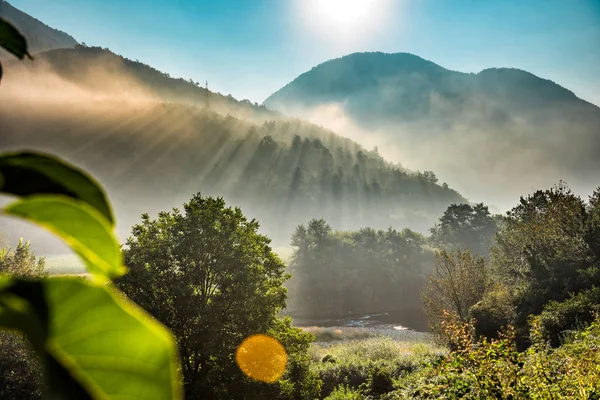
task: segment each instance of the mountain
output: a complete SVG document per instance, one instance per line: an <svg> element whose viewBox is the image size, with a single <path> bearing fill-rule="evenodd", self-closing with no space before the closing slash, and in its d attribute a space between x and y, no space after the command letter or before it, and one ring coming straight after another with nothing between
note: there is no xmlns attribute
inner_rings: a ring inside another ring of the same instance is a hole
<svg viewBox="0 0 600 400"><path fill-rule="evenodd" d="M366 145L378 144L388 158L402 159L405 165L412 168L428 168L444 173L440 176L470 196L493 203L506 201L509 205L521 193L528 193L532 188L550 185L563 178L573 186L589 193L599 183L596 177L600 174L600 108L580 99L572 92L552 82L522 70L511 68L490 68L475 74L452 71L412 54L356 53L322 63L301 75L266 99L264 103L267 107L336 129L340 134L353 137Z"/></svg>
<svg viewBox="0 0 600 400"><path fill-rule="evenodd" d="M105 49L78 46L72 49L59 49L39 54L34 62L11 62L7 66L13 73L2 84L0 100L0 150L32 148L56 154L87 169L105 185L115 205L120 236L124 239L144 211L152 214L180 205L198 191L206 195L223 196L230 205L241 206L245 214L259 220L263 231L279 245L288 245L295 226L322 216L338 229L357 229L363 226L409 228L423 231L432 226L449 204L466 201L458 192L439 182L432 172L413 172L384 160L376 150L368 150L357 143L311 123L285 117L264 107L208 91L193 82L173 78L144 64L126 59ZM2 230L32 239L32 244L51 243L37 251L56 253L55 243L23 226L3 221Z"/></svg>
<svg viewBox="0 0 600 400"><path fill-rule="evenodd" d="M48 26L42 22L14 7L4 0L0 0L0 17L10 22L22 32L27 37L30 53L34 53L61 48L72 48L79 43L71 36L66 33ZM0 50L0 59L8 59L7 53Z"/></svg>

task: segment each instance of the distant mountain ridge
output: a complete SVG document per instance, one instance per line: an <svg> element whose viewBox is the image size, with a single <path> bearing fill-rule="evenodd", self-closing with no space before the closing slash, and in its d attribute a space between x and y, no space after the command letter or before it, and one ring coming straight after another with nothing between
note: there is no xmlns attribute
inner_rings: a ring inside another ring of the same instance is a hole
<svg viewBox="0 0 600 400"><path fill-rule="evenodd" d="M341 126L335 130L342 135L350 136L366 145L376 144L387 152L383 156L403 160L403 164L412 169L428 168L445 173L442 177L463 193L490 203L500 200L512 205L511 199L536 187L546 187L563 179L586 194L594 190L600 171L600 108L579 98L571 91L551 81L522 70L513 68L489 68L475 74L452 71L408 52L391 54L374 52L352 54L325 62L302 74L266 99L263 104L272 109L330 127L336 124Z"/></svg>
<svg viewBox="0 0 600 400"><path fill-rule="evenodd" d="M199 83L181 78L175 78L148 65L116 54L108 49L95 46L76 45L74 49L58 49L40 54L40 60L47 63L53 72L66 79L83 87L90 88L94 86L102 90L109 79L113 85L115 79L111 79L110 74L102 77L107 79L103 82L94 82L90 79L90 70L96 64L100 65L107 74L114 72L113 78L126 76L137 85L148 90L148 94L154 95L162 101L167 102L186 103L204 108L213 109L224 115L230 114L255 121L260 121L276 119L282 117L280 113L268 109L261 105L255 104L247 100L237 100L230 95L226 95L208 90ZM25 64L34 69L39 67L39 64Z"/></svg>
<svg viewBox="0 0 600 400"><path fill-rule="evenodd" d="M27 38L30 51L32 54L49 50L61 48L72 48L79 43L73 37L66 33L57 29L52 28L35 18L19 10L4 0L0 0L0 16L15 25ZM6 52L0 52L0 57L6 58Z"/></svg>
<svg viewBox="0 0 600 400"><path fill-rule="evenodd" d="M368 53L357 53L327 61L302 74L266 99L264 103L267 107L293 114L294 108L311 107L330 102L343 102L347 110L359 123L366 122L366 127L373 127L368 123L385 117L384 125L392 121L403 122L429 116L435 106L430 98L434 94L461 105L475 97L488 99L492 97L504 111L514 111L525 105L530 107L542 104L573 101L583 105L594 106L576 97L573 92L545 79L540 78L526 71L513 68L488 68L476 74L451 71L413 54L372 52Z"/></svg>

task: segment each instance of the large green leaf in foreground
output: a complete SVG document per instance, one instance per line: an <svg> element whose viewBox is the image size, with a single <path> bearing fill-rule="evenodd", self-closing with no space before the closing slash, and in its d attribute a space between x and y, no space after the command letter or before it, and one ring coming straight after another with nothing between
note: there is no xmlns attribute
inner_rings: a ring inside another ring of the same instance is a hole
<svg viewBox="0 0 600 400"><path fill-rule="evenodd" d="M8 215L20 217L44 227L57 235L67 242L70 246L84 261L89 271L100 279L112 278L120 276L126 272L122 262L122 256L119 245L113 233L113 228L100 213L83 201L77 200L62 196L48 195L40 195L27 197L6 206L4 212Z"/></svg>
<svg viewBox="0 0 600 400"><path fill-rule="evenodd" d="M4 278L0 283L0 321L5 327L20 329L31 339L45 361L48 369L51 393L59 398L74 399L88 398L118 400L164 400L181 398L179 370L176 346L172 336L166 328L153 319L110 286L75 277L64 277L32 281ZM21 318L4 319L3 316L21 314ZM46 333L40 344L39 331Z"/></svg>
<svg viewBox="0 0 600 400"><path fill-rule="evenodd" d="M99 211L110 223L115 224L111 208L104 192L98 183L83 171L52 156L33 152L21 152L5 154L0 156L0 191L6 193L22 196L27 196L36 194L55 194L62 195L83 201Z"/></svg>

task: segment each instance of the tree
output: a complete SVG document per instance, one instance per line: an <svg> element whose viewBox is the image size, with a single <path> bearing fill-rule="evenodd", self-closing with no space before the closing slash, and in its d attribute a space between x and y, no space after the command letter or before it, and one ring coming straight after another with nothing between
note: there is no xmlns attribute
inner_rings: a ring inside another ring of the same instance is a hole
<svg viewBox="0 0 600 400"><path fill-rule="evenodd" d="M248 336L286 325L278 324L277 313L286 305L286 291L282 284L287 278L284 265L269 247L270 239L258 233L259 224L254 220L247 220L239 208L228 208L222 198L203 197L198 193L184 207L184 214L176 209L170 212L162 212L153 221L146 213L142 217L142 223L134 227L124 252L125 264L131 271L116 284L131 298L174 332L181 354L186 397L194 399L201 398L223 399L264 397L264 390L273 391L265 385L252 382L243 376L235 364L233 356L238 345ZM300 341L306 341L307 337L299 337Z"/></svg>
<svg viewBox="0 0 600 400"><path fill-rule="evenodd" d="M15 332L0 331L0 398L9 398L26 400L33 399L41 399L44 390L43 371L38 358L31 350L23 335ZM24 242L22 238L14 251L6 248L0 248L0 273L5 273L21 277L38 278L43 275L45 263L44 258L37 258L31 249L29 242Z"/></svg>
<svg viewBox="0 0 600 400"><path fill-rule="evenodd" d="M0 273L5 273L10 274L13 276L36 277L43 275L45 263L45 258L37 258L34 253L30 248L30 243L20 240L15 250L8 249L4 248L0 249Z"/></svg>
<svg viewBox="0 0 600 400"><path fill-rule="evenodd" d="M437 246L443 248L465 250L469 250L473 253L488 257L490 252L490 249L499 226L499 218L491 215L487 206L481 203L472 206L468 204L454 204L450 205L439 220L439 224L430 230L431 234L431 242Z"/></svg>
<svg viewBox="0 0 600 400"><path fill-rule="evenodd" d="M458 251L454 252L442 251L436 254L436 260L434 268L423 291L422 296L425 306L425 310L432 332L442 332L440 324L445 311L463 323L470 322L470 308L481 300L490 287L490 278L484 257L471 255L469 251Z"/></svg>
<svg viewBox="0 0 600 400"><path fill-rule="evenodd" d="M505 287L510 288L515 317L513 323L517 329L520 346L526 346L528 342L530 315L539 315L549 303L562 302L593 288L600 285L600 231L598 227L598 191L594 192L588 205L562 182L549 190L538 190L534 194L520 199L520 203L509 212L501 229L496 238L496 245L492 248L491 263L493 270ZM552 309L564 311L577 309L566 305L562 307L554 305ZM570 321L576 319L565 316L564 321ZM576 300L568 300L575 304ZM568 329L568 324L562 327Z"/></svg>
<svg viewBox="0 0 600 400"><path fill-rule="evenodd" d="M431 268L433 254L424 248L425 239L422 235L407 229L400 232L390 228L386 230L376 230L372 228L365 228L355 231L335 231L323 220L313 219L306 225L299 225L291 240L294 250L291 265L293 276L289 285L293 301L289 309L298 314L310 317L323 316L338 316L351 314L375 312L402 312L405 323L414 328L421 327L426 328L419 294L424 282L424 272Z"/></svg>

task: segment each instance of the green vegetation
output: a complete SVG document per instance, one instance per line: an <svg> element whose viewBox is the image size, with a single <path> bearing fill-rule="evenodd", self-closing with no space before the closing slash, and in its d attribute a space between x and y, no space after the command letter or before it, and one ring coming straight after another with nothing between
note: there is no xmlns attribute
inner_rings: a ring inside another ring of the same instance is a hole
<svg viewBox="0 0 600 400"><path fill-rule="evenodd" d="M596 398L600 392L598 362L600 298L598 276L600 255L599 190L594 192L587 203L562 184L526 197L504 217L491 217L482 205L471 208L482 210L487 222L493 224L497 233L489 252L481 244L490 239L487 229L473 229L473 212L455 212L468 207L450 206L428 240L430 244L440 243L437 233L445 231L442 224L456 217L452 230L447 229L443 247L454 251L439 250L423 293L429 323L440 339L440 348L426 343L408 347L391 339L370 337L354 339L333 328L308 328L325 342L317 342L311 347L312 367L322 381L321 398L396 399L440 398L507 399ZM312 221L308 227L299 227L298 233L310 238L302 249L313 257L312 262L326 272L335 258L314 256L344 253L331 245L337 235L321 221ZM374 274L378 267L376 262L366 262L361 268ZM343 286L343 271L329 277ZM473 254L469 250L480 251L484 256ZM334 294L336 285L328 286ZM388 254L380 248L377 254Z"/></svg>
<svg viewBox="0 0 600 400"><path fill-rule="evenodd" d="M464 204L451 204L435 226L429 230L431 234L429 242L437 248L455 250L469 250L471 253L483 256L488 257L490 252L490 248L493 244L495 235L498 231L501 220L501 216L492 216L489 211L488 207L481 203L476 205Z"/></svg>
<svg viewBox="0 0 600 400"><path fill-rule="evenodd" d="M304 325L301 329L306 332L312 334L315 342L326 342L339 341L363 339L374 337L375 335L367 329L360 328L336 327L322 327L314 326L304 327Z"/></svg>
<svg viewBox="0 0 600 400"><path fill-rule="evenodd" d="M331 315L336 316L363 313L405 310L408 319L411 313L417 321L422 318L421 305L419 297L424 281L425 276L431 268L433 252L425 248L426 241L425 237L408 229L399 232L391 228L385 231L365 228L358 231L344 232L334 231L323 219L310 221L307 225L299 226L293 236L294 255L290 264L292 279L289 285L291 301L289 309L297 315Z"/></svg>
<svg viewBox="0 0 600 400"><path fill-rule="evenodd" d="M437 254L434 269L422 293L425 307L425 312L428 318L430 330L437 333L442 333L441 320L444 311L452 313L462 322L468 322L470 319L469 310L478 303L489 289L491 281L489 277L485 261L482 257L472 256L469 251L453 253L448 253L443 250Z"/></svg>
<svg viewBox="0 0 600 400"><path fill-rule="evenodd" d="M123 248L114 236L115 217L104 190L88 174L55 157L39 153L0 154L0 192L19 197L2 209L2 214L39 224L67 243L84 264L89 277L49 277L44 273L45 259L37 257L22 239L15 249L0 248L0 326L9 330L0 331L0 397L20 399L176 399L180 398L301 400L308 399L600 399L600 187L585 202L564 184L526 196L504 217L492 216L485 205L450 204L428 238L408 229L335 231L321 218L296 227L292 240L291 312L327 316L400 310L417 325L422 304L434 336L386 335L365 329L293 327L291 318L279 316L287 306L286 268L255 220L246 218L239 208L227 207L224 198L195 196L180 210L159 213L154 220L146 213ZM203 150L221 156L200 162L195 153L183 162L210 166L203 183L229 182L226 192L233 197L251 191L244 201L263 204L274 222L292 208L312 217L318 209L343 227L346 212L371 221L376 228L391 221L399 198L406 200L402 210L430 212L450 200L463 200L429 171L415 174L388 164L377 154L334 136L303 138L296 131L315 129L307 124L279 119L258 124L223 118L191 106L151 105L182 114L192 122L206 123L207 132L220 129L225 141ZM21 59L29 54L26 39L11 25L0 18L0 45ZM163 97L170 78L140 63L127 61L126 66ZM277 357L280 371L273 375L267 350L250 355L250 347L270 342L283 349ZM75 53L106 56L106 50L77 46ZM195 83L177 82L194 96L202 92ZM244 349L245 338L268 336ZM425 63L430 73L442 73L435 65ZM253 378L252 368L257 368L264 379Z"/></svg>
<svg viewBox="0 0 600 400"><path fill-rule="evenodd" d="M4 207L3 213L36 223L62 237L84 261L95 278L93 282L73 277L49 278L41 277L45 261L38 260L21 241L15 252L0 250L3 275L0 279L0 326L22 332L26 336L38 358L28 355L18 337L2 332L2 344L23 358L7 369L8 384L4 389L8 397L21 396L36 398L47 391L48 396L64 398L116 398L126 396L142 396L148 399L180 398L177 354L170 333L111 287L108 279L124 274L120 249L112 233L113 227L109 206L102 191L88 176L65 163L46 155L30 153L0 155L0 173L5 184L1 189L7 193L20 195L24 197ZM45 384L40 379L44 370Z"/></svg>
<svg viewBox="0 0 600 400"><path fill-rule="evenodd" d="M538 333L537 328L533 327L533 345L525 352L517 352L514 330L508 329L497 339L478 341L473 334L474 329L473 325L460 323L449 318L446 325L446 336L454 338L455 351L437 362L401 382L394 398L449 399L596 399L600 390L600 377L597 366L600 360L598 351L600 327L600 320L597 320L587 327L567 338L562 346L556 349L550 348Z"/></svg>
<svg viewBox="0 0 600 400"><path fill-rule="evenodd" d="M31 349L26 339L21 333L0 330L0 372L0 398L31 399L41 399L42 394L45 390L45 385L42 366L38 357ZM39 278L43 276L45 262L44 258L38 258L31 249L29 243L20 240L15 249L4 248L4 243L0 249L0 273L20 277Z"/></svg>
<svg viewBox="0 0 600 400"><path fill-rule="evenodd" d="M198 194L185 204L182 211L162 212L152 221L146 213L142 218L142 223L135 226L123 254L129 273L117 281L117 286L134 301L171 329L175 335L181 352L185 394L191 398L231 399L244 392L244 399L260 399L272 397L275 392L271 386L254 382L239 372L232 356L243 339L253 334L269 332L273 336L281 339L295 368L301 370L302 353L310 341L312 336L291 327L288 320L278 320L277 313L285 307L286 294L283 283L288 276L284 274L285 266L269 247L270 239L257 233L259 226L256 221L247 221L239 208L227 208L222 198L203 197ZM302 384L287 378L278 383L285 387L290 396L299 396Z"/></svg>
<svg viewBox="0 0 600 400"><path fill-rule="evenodd" d="M36 257L34 252L31 250L29 242L25 242L21 238L17 246L14 250L7 248L0 248L0 273L5 274L9 274L13 276L24 276L35 277L43 275L45 266L45 258L40 258Z"/></svg>
<svg viewBox="0 0 600 400"><path fill-rule="evenodd" d="M321 389L321 398L340 396L339 392L355 391L363 396L374 396L378 398L385 393L393 391L400 379L424 367L446 351L424 337L408 341L394 340L388 337L383 336L366 339L341 342L313 344L310 350L312 361L311 367L323 382Z"/></svg>
<svg viewBox="0 0 600 400"><path fill-rule="evenodd" d="M80 256L94 277L93 282L73 277L47 278L42 275L45 260L37 258L21 240L15 251L0 248L0 327L18 332L0 331L2 378L3 382L2 393L5 398L41 398L81 399L94 398L112 399L129 397L151 399L176 399L181 397L178 357L171 333L111 287L110 279L125 274L120 248L113 233L114 225L111 208L101 187L86 174L60 160L44 154L23 152L11 154L0 154L0 191L5 194L17 195L21 198L3 207L2 213L38 224L60 237ZM0 46L20 59L29 56L27 39L13 26L0 17ZM35 354L29 352L22 338L26 338Z"/></svg>

